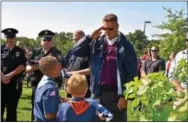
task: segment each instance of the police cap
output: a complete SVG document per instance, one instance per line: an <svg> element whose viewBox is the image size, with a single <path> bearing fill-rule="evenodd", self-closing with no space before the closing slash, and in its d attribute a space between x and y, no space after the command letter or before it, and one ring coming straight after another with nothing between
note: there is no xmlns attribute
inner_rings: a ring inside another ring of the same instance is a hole
<svg viewBox="0 0 188 123"><path fill-rule="evenodd" d="M8 38L15 38L17 33L18 33L18 30L17 30L13 28L7 28L3 30L0 32L4 33L5 37Z"/></svg>
<svg viewBox="0 0 188 123"><path fill-rule="evenodd" d="M38 36L42 38L43 41L48 41L52 40L52 39L55 34L55 33L50 30L41 30L43 31L39 32Z"/></svg>

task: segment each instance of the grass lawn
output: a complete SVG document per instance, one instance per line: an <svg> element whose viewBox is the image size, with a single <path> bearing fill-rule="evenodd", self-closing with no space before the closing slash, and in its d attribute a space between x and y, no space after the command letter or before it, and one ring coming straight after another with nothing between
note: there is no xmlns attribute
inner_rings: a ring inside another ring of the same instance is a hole
<svg viewBox="0 0 188 123"><path fill-rule="evenodd" d="M20 121L31 121L31 110L32 112L31 107L31 97L32 91L31 87L27 87L26 82L24 82L23 87L22 95L19 101L18 107L17 110L17 120ZM61 96L65 96L66 94L65 92L61 90L60 93ZM4 117L5 119L6 113L5 111Z"/></svg>

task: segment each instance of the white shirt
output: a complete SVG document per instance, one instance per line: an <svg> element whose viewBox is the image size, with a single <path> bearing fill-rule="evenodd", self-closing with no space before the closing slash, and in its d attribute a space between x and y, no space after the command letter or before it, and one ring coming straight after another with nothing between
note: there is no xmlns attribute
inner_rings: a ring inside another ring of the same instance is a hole
<svg viewBox="0 0 188 123"><path fill-rule="evenodd" d="M117 41L118 37L119 36L116 37L112 39L111 40L107 38L107 43L110 45L112 45Z"/></svg>
<svg viewBox="0 0 188 123"><path fill-rule="evenodd" d="M107 35L106 38L107 38L107 42L109 45L113 45L116 41L117 43L118 38L120 34L120 32L119 32L117 37L112 38L114 39L109 39Z"/></svg>
<svg viewBox="0 0 188 123"><path fill-rule="evenodd" d="M185 59L188 63L188 50L186 50L188 49L184 50L178 53L173 61L172 61L168 76L169 80L170 81L172 82L173 81L178 79L174 77L173 74L175 71L178 65L178 62L182 60L183 59ZM188 74L187 77L187 81L186 82L182 82L181 85L183 88L187 88L188 80Z"/></svg>

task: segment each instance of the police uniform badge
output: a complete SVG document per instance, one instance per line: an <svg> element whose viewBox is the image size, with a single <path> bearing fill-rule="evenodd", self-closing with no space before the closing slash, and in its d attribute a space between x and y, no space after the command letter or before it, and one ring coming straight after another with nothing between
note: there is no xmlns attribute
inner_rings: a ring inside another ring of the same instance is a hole
<svg viewBox="0 0 188 123"><path fill-rule="evenodd" d="M45 31L46 36L48 33L48 31Z"/></svg>
<svg viewBox="0 0 188 123"><path fill-rule="evenodd" d="M20 56L20 52L16 52L16 57L19 57Z"/></svg>
<svg viewBox="0 0 188 123"><path fill-rule="evenodd" d="M11 30L11 29L9 29L8 31L10 34Z"/></svg>

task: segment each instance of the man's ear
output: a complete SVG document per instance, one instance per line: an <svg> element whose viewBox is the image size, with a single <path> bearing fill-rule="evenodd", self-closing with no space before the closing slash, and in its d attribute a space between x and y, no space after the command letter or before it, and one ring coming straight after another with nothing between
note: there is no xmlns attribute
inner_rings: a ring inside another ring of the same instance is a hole
<svg viewBox="0 0 188 123"><path fill-rule="evenodd" d="M119 24L117 22L117 31L119 28Z"/></svg>

